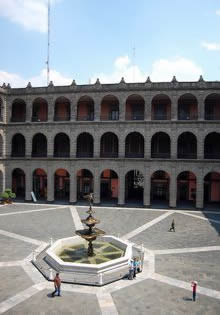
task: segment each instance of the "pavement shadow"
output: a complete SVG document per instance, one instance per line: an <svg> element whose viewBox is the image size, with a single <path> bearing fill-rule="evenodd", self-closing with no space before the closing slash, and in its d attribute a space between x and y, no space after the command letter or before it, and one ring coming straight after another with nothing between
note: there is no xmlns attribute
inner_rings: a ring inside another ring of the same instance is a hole
<svg viewBox="0 0 220 315"><path fill-rule="evenodd" d="M183 297L183 300L186 301L192 301L192 298L187 297Z"/></svg>
<svg viewBox="0 0 220 315"><path fill-rule="evenodd" d="M54 296L52 296L52 293L48 293L47 296L49 298L54 298Z"/></svg>

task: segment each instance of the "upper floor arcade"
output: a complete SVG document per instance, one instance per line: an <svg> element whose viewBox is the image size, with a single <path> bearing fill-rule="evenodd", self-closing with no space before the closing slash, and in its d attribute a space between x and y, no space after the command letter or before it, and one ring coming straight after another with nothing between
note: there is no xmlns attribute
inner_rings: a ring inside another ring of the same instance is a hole
<svg viewBox="0 0 220 315"><path fill-rule="evenodd" d="M80 122L105 121L179 121L190 121L195 122L199 120L212 121L220 120L220 91L216 90L214 92L210 90L202 92L198 90L190 91L176 90L178 91L158 91L140 91L112 92L80 93L71 93L63 95L46 94L37 96L33 94L28 97L24 95L11 96L7 98L6 111L6 122L16 123L33 122L59 122L76 121ZM3 109L1 95L0 98L1 117Z"/></svg>

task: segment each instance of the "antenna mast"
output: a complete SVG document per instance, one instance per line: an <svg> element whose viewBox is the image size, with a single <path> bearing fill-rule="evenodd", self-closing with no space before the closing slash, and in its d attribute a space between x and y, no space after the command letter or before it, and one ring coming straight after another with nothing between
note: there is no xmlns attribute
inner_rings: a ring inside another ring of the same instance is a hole
<svg viewBox="0 0 220 315"><path fill-rule="evenodd" d="M136 48L134 44L133 51L133 59L132 57L133 61L133 82L135 82L135 62L136 52Z"/></svg>
<svg viewBox="0 0 220 315"><path fill-rule="evenodd" d="M47 63L46 61L47 67L47 85L49 85L50 79L50 63L49 65L50 59L50 0L48 0L48 22L47 20L48 24L48 36L47 40L48 38L47 45Z"/></svg>

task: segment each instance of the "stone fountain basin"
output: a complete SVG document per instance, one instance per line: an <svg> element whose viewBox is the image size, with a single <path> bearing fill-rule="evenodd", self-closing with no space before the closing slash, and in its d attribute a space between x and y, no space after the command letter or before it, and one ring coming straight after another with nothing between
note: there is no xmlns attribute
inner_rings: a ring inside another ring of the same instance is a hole
<svg viewBox="0 0 220 315"><path fill-rule="evenodd" d="M46 255L45 260L53 269L61 273L61 277L65 276L65 281L69 282L91 284L98 285L102 285L106 283L114 281L118 279L122 278L127 275L128 271L128 265L129 261L132 256L132 245L129 243L119 238L110 235L106 235L98 238L98 241L109 242L123 250L124 254L122 257L111 260L110 261L97 264L76 263L70 262L64 262L58 255L64 247L69 247L83 243L87 245L88 243L87 241L83 240L80 236L76 236L60 239L54 242L54 244L46 251Z"/></svg>

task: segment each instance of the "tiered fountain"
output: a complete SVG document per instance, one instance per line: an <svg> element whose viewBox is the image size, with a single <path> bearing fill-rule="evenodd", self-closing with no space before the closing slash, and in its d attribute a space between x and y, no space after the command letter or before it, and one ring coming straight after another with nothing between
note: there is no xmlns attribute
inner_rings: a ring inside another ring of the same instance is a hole
<svg viewBox="0 0 220 315"><path fill-rule="evenodd" d="M62 281L96 285L102 285L122 278L128 274L128 263L132 255L134 255L134 249L131 244L119 238L109 235L105 235L104 231L95 227L100 221L93 217L94 212L92 208L93 195L91 194L87 196L89 203L88 218L80 220L87 226L85 229L74 231L78 235L76 236L57 240L46 252L46 257L44 257L44 261L57 272L57 271L61 273ZM95 240L99 237L98 241Z"/></svg>

